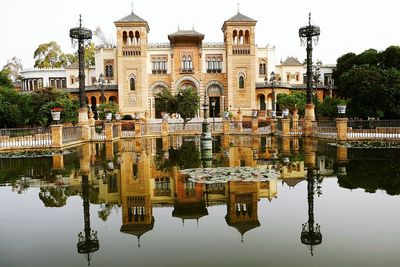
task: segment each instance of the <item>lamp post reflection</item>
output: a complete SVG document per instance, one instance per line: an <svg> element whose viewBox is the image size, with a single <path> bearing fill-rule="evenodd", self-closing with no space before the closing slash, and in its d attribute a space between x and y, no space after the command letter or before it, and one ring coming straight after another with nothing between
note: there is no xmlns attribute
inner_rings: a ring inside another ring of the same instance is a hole
<svg viewBox="0 0 400 267"><path fill-rule="evenodd" d="M80 232L78 236L77 250L79 254L84 254L87 260L89 266L93 253L99 249L99 241L97 237L97 231L91 230L90 221L90 214L89 191L89 183L87 175L82 175L82 195L83 199L84 217L84 233Z"/></svg>

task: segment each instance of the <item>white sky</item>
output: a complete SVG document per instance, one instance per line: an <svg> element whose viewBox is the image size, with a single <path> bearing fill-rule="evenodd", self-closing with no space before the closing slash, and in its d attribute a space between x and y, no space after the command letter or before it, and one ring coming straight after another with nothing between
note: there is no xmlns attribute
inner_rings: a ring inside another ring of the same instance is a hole
<svg viewBox="0 0 400 267"><path fill-rule="evenodd" d="M237 13L237 2L240 2L240 12L258 21L256 28L256 42L259 46L276 45L276 63L288 56L295 56L302 61L305 57L305 48L300 46L297 29L307 24L308 12L312 12L312 23L321 27L320 43L314 49L314 58L321 59L323 63L335 63L337 57L349 51L359 53L369 48L382 50L391 45L400 45L400 22L399 9L400 5L397 1L389 0L372 1L338 0L295 0L277 1L255 0L188 0L184 1L172 0L135 0L134 5L134 12L147 21L150 27L149 42L168 42L167 35L177 30L178 23L181 29L191 29L194 24L196 30L205 34L205 42L223 42L221 27L224 21ZM84 26L93 30L99 25L107 36L115 39L115 27L113 22L129 14L131 10L131 0L63 0L14 0L3 1L0 19L1 38L0 47L0 68L13 56L20 58L25 69L34 65L33 54L38 45L53 40L59 43L64 52L73 52L69 36L69 28L77 26L79 13L83 16Z"/></svg>

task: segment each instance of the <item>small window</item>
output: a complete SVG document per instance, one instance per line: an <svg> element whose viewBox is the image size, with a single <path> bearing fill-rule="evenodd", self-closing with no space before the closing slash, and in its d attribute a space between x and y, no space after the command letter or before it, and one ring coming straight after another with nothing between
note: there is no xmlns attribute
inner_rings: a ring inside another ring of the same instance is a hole
<svg viewBox="0 0 400 267"><path fill-rule="evenodd" d="M244 77L243 76L239 76L239 87L240 89L244 89Z"/></svg>
<svg viewBox="0 0 400 267"><path fill-rule="evenodd" d="M135 78L130 78L130 89L131 91L135 91L136 87L135 89L135 81L136 83Z"/></svg>

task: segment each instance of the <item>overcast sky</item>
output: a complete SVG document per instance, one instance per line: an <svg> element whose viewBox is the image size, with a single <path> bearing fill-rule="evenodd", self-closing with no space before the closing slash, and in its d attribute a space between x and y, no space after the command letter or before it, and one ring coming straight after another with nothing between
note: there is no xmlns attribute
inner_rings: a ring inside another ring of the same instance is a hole
<svg viewBox="0 0 400 267"><path fill-rule="evenodd" d="M205 42L223 42L221 27L224 21L237 13L237 2L240 2L240 13L257 20L256 33L256 43L261 47L268 45L276 46L276 63L288 56L295 56L302 61L305 57L305 48L301 47L298 35L298 29L307 23L308 12L312 12L312 23L321 27L320 43L314 49L314 57L325 63L335 63L338 56L351 51L357 53L369 48L382 50L391 45L400 45L400 27L399 4L395 1L383 0L377 1L367 0L363 1L347 0L326 1L320 0L294 0L278 1L256 0L188 0L184 1L174 0L135 0L133 8L135 13L147 21L150 27L149 42L168 42L167 35L177 30L178 23L181 29L189 29L194 28L205 35ZM3 2L0 20L1 37L0 48L0 68L13 56L21 58L24 68L32 68L34 63L33 53L39 44L51 41L58 42L64 52L73 52L69 36L69 29L78 25L78 15L82 14L84 26L93 30L99 25L107 36L115 40L115 27L113 22L129 14L131 10L131 0L67 0L63 1L53 0L14 0Z"/></svg>

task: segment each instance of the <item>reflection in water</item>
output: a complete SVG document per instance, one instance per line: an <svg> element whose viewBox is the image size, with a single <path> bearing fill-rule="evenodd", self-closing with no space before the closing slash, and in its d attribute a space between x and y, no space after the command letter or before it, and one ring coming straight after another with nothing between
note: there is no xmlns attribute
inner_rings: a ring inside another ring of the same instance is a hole
<svg viewBox="0 0 400 267"><path fill-rule="evenodd" d="M399 164L392 161L356 160L347 156L353 152L344 146L320 148L314 140L285 139L281 142L270 137L236 136L221 136L213 142L213 151L201 149L199 137L178 137L174 136L155 139L125 140L114 143L84 145L78 154L80 158L80 162L68 155L38 160L37 164L28 164L22 160L0 160L0 175L2 183L10 183L12 187L23 193L30 187L40 187L39 197L45 207L59 207L68 206L68 197L78 195L81 186L83 203L84 231L79 234L78 253L84 254L89 264L93 253L100 249L96 231L91 229L90 214L90 203L99 204L97 212L100 224L106 222L114 209L123 211L117 215L121 221L117 226L123 234L134 235L141 252L149 248L151 243L146 234L154 229L156 218L160 225L164 223L157 216L155 207L170 207L173 218L179 218L184 225L188 220L209 221L214 208L223 205L222 214L225 218L224 226L228 229L232 227L236 229L235 237L237 242L251 239L245 234L254 229L265 231L269 227L258 210L262 198L271 201L277 197L278 184L276 180L252 182L232 181L225 183L202 184L192 182L180 170L188 168L205 167L238 167L242 166L267 168L277 170L283 187L287 185L295 192L303 188L301 182L307 180L308 221L302 225L301 242L309 247L313 256L316 245L322 244L322 236L320 226L314 219L314 194L321 195L320 181L330 178L337 178L340 185L347 188L363 188L369 192L374 192L378 189L384 189L390 194L399 194ZM324 226L324 245L330 246L326 239L328 227ZM280 210L280 213L290 213L290 210ZM294 227L298 227L302 221L298 221ZM39 167L44 161L46 168Z"/></svg>
<svg viewBox="0 0 400 267"><path fill-rule="evenodd" d="M89 192L89 183L88 176L83 174L82 177L82 196L83 200L84 218L84 233L80 232L78 236L77 250L79 254L84 254L86 258L89 266L93 253L99 249L99 241L97 237L97 231L91 230L90 221L90 215Z"/></svg>

